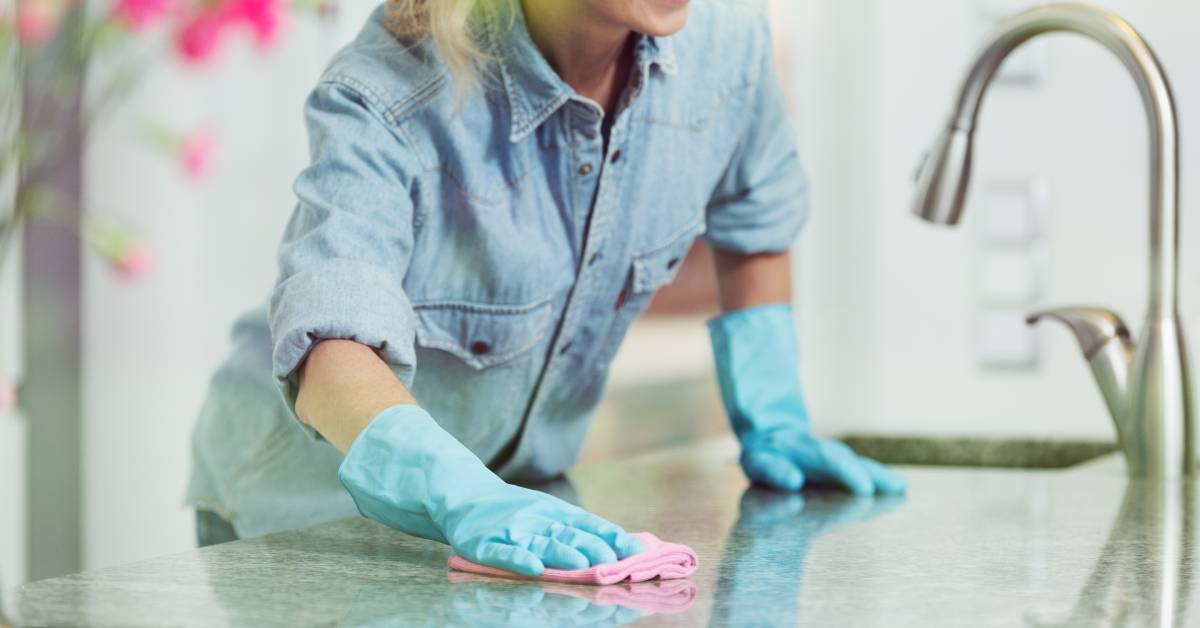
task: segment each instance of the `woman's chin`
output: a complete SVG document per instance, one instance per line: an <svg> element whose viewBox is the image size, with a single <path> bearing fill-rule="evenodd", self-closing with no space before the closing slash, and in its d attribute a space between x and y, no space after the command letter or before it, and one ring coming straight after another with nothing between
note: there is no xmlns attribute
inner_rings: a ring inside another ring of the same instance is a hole
<svg viewBox="0 0 1200 628"><path fill-rule="evenodd" d="M663 37L673 35L685 26L688 18L688 0L658 0L654 7L652 14L638 30L647 36Z"/></svg>

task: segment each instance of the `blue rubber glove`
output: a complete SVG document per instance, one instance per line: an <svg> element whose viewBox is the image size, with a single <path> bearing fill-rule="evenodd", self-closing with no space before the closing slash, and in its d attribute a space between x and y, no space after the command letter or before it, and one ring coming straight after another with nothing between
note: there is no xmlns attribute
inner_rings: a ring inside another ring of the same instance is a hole
<svg viewBox="0 0 1200 628"><path fill-rule="evenodd" d="M530 576L539 576L544 568L577 569L610 562L644 551L640 542L618 526L580 508L544 493L508 484L489 470L474 454L444 430L419 406L408 404L386 409L373 419L353 443L339 469L339 477L363 516L408 533L451 545L459 555L474 562Z"/></svg>
<svg viewBox="0 0 1200 628"><path fill-rule="evenodd" d="M797 491L806 483L840 485L857 494L904 493L907 484L902 477L877 462L857 455L843 443L813 436L798 373L798 349L791 306L784 304L773 304L734 311L709 321L709 326L722 398L734 431L742 445L741 466L751 481L784 491Z"/></svg>

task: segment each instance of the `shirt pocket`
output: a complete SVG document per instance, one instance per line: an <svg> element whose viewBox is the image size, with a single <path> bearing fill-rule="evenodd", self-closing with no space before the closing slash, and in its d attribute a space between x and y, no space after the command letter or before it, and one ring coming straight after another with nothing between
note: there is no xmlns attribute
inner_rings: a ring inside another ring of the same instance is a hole
<svg viewBox="0 0 1200 628"><path fill-rule="evenodd" d="M532 304L512 306L456 302L440 302L413 305L418 321L416 336L417 344L424 348L440 350L451 354L475 370L482 370L508 362L528 352L546 338L553 318L553 303L547 299Z"/></svg>
<svg viewBox="0 0 1200 628"><path fill-rule="evenodd" d="M640 253L634 254L625 284L618 297L602 349L596 354L593 366L598 373L606 371L631 325L649 304L656 292L675 278L686 254L699 234L703 233L705 226L702 220L670 237L665 244L654 245Z"/></svg>
<svg viewBox="0 0 1200 628"><path fill-rule="evenodd" d="M677 274L684 258L697 237L704 231L704 222L702 218L690 226L679 231L664 244L658 245L646 251L634 255L627 288L627 297L645 296L647 301L659 289L672 281Z"/></svg>

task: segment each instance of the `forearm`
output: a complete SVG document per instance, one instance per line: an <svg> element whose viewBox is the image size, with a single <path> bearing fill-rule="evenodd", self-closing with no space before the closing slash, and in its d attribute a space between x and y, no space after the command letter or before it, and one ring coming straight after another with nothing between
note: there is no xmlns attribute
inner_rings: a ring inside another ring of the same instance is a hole
<svg viewBox="0 0 1200 628"><path fill-rule="evenodd" d="M790 254L786 252L745 255L714 250L714 257L721 309L725 312L773 303L791 303L791 279Z"/></svg>
<svg viewBox="0 0 1200 628"><path fill-rule="evenodd" d="M350 340L326 340L316 345L300 368L300 385L295 406L297 414L302 421L316 429L323 437L344 453L370 421L384 409L400 404L416 404L415 400L382 359L370 348Z"/></svg>

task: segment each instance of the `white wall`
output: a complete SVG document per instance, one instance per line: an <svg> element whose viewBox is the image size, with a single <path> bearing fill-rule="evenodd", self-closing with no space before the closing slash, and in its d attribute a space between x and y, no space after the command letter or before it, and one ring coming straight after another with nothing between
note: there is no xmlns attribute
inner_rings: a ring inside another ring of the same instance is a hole
<svg viewBox="0 0 1200 628"><path fill-rule="evenodd" d="M190 432L212 371L227 351L229 326L239 313L265 300L275 275L275 248L293 204L290 181L308 160L302 116L302 103L331 54L358 29L373 3L357 0L342 3L339 23L322 25L309 18L293 20L281 47L262 57L245 46L233 46L212 71L181 70L176 64L163 64L131 105L94 138L87 159L88 194L93 210L116 210L135 220L158 251L159 267L147 280L132 284L122 281L93 257L85 267L85 365L84 490L85 568L95 568L181 550L194 546L193 514L182 505L190 464ZM199 122L209 122L221 136L216 166L208 183L191 183L170 163L144 149L134 137L138 116L146 115L187 128Z"/></svg>
<svg viewBox="0 0 1200 628"><path fill-rule="evenodd" d="M838 433L854 426L856 420L873 415L881 373L874 356L878 343L875 324L878 246L873 221L875 163L871 156L875 150L875 118L868 113L877 96L874 65L880 49L874 27L880 4L872 1L828 2L813 0L789 5L785 17L794 32L792 75L795 120L810 187L812 214L797 246L796 301L802 324L801 339L805 385L817 430Z"/></svg>
<svg viewBox="0 0 1200 628"><path fill-rule="evenodd" d="M1147 128L1135 88L1119 63L1100 46L1070 34L1047 37L1040 51L1042 79L1035 87L996 86L985 104L979 127L973 195L964 224L953 230L925 225L908 213L914 166L948 114L952 92L981 36L980 9L1014 11L1027 4L1018 0L954 2L912 0L904 2L805 3L825 16L802 67L807 74L801 104L809 166L815 172L818 208L801 248L807 376L820 426L824 430L1113 437L1106 411L1073 339L1063 328L1048 326L1035 332L1041 355L1034 369L999 370L979 367L975 347L975 264L979 255L973 236L981 191L992 181L1034 176L1049 182L1040 306L1093 302L1119 311L1136 331L1143 315L1147 267ZM1112 0L1100 3L1127 17L1153 44L1172 79L1183 123L1183 307L1186 325L1197 322L1197 267L1186 251L1199 240L1189 185L1200 180L1200 144L1188 132L1188 120L1200 113L1200 81L1190 67L1200 50L1194 34L1200 26L1200 5L1186 0Z"/></svg>

